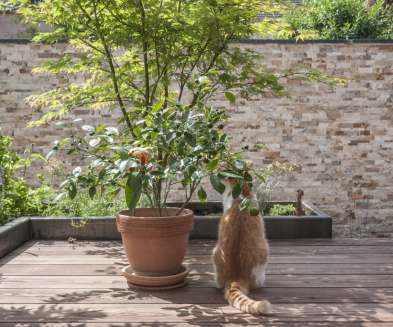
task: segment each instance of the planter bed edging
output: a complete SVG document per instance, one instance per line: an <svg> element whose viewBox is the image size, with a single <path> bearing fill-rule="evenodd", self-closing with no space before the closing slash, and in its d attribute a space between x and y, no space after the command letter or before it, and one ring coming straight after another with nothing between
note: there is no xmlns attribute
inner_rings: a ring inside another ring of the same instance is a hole
<svg viewBox="0 0 393 327"><path fill-rule="evenodd" d="M0 227L0 259L6 255L25 243L31 239L31 235L30 218L28 217L21 217L10 222Z"/></svg>
<svg viewBox="0 0 393 327"><path fill-rule="evenodd" d="M10 222L0 228L0 259L31 239L56 240L66 240L70 237L82 240L121 240L121 236L116 227L116 217L92 217L85 227L79 228L73 227L70 223L70 217L21 217ZM332 238L332 218L317 208L307 201L303 201L304 207L314 213L314 215L308 216L265 216L264 219L267 239L321 238ZM195 216L194 227L190 234L190 239L216 239L218 234L218 227L221 216ZM77 223L82 218L74 218Z"/></svg>

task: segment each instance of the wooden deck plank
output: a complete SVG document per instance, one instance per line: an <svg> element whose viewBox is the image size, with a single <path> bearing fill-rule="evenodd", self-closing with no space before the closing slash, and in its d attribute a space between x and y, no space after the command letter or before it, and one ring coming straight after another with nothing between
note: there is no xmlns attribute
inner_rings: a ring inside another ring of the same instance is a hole
<svg viewBox="0 0 393 327"><path fill-rule="evenodd" d="M326 288L333 287L359 288L368 287L386 288L393 287L393 275L329 275L325 276L321 275L272 275L266 279L265 288L272 287L310 287ZM2 289L19 287L24 289L43 288L69 288L76 287L86 289L109 288L114 287L119 288L127 288L126 279L122 276L78 276L78 279L73 276L14 276L4 275L0 280ZM215 287L213 276L207 275L188 275L189 287Z"/></svg>
<svg viewBox="0 0 393 327"><path fill-rule="evenodd" d="M58 289L40 288L35 289L33 288L26 289L20 288L2 289L0 300L0 304L61 304L66 303L70 304L83 303L81 304L124 303L132 304L135 303L144 303L148 304L155 303L163 303L183 304L192 302L194 304L228 304L224 298L223 291L214 287L203 287L199 288L187 287L175 290L151 292L147 291L137 291L130 289L118 287L119 288L101 288L92 290L76 288L62 288ZM296 288L284 288L276 287L251 291L249 295L252 299L257 300L268 299L272 304L283 303L331 303L335 304L342 303L393 303L393 288L304 288L300 287Z"/></svg>
<svg viewBox="0 0 393 327"><path fill-rule="evenodd" d="M341 245L323 246L319 245L307 246L302 245L298 246L278 246L275 244L270 244L270 255L302 255L306 254L310 255L315 254L357 254L360 252L358 246L350 245L345 246ZM111 247L98 245L84 244L83 246L71 244L67 244L61 247L63 254L88 254L95 255L99 254L114 255L124 255L123 247L121 243L115 243L117 244ZM13 251L12 255L15 255L27 252L33 255L38 255L44 253L49 255L55 253L57 254L59 250L59 246L45 245L32 245L30 246L23 246ZM393 254L393 245L389 246L388 245L380 246L374 245L372 246L362 247L361 254ZM213 247L191 246L187 250L187 254L191 255L195 254L200 255L211 255L213 251Z"/></svg>
<svg viewBox="0 0 393 327"><path fill-rule="evenodd" d="M269 263L266 270L266 275L285 275L289 274L294 275L383 275L389 275L393 274L393 264L370 264L366 263L360 264L330 264L328 263L316 265L312 264L291 264ZM0 274L19 276L29 276L33 274L43 276L47 275L60 276L64 275L75 276L95 276L122 275L121 268L127 263L110 265L98 264L59 264L55 265L47 264L9 264L0 265ZM213 275L213 265L200 265L195 263L186 265L190 270L190 274L204 274Z"/></svg>
<svg viewBox="0 0 393 327"><path fill-rule="evenodd" d="M177 323L172 322L168 323L160 321L159 324L155 323L129 323L109 322L103 323L99 322L91 323L83 323L83 326L79 323L51 323L50 327L192 327L198 326L209 327L231 327L248 326L271 327L390 327L392 323L388 322L347 322L314 322L310 323L300 322L263 322L262 326L260 322L247 322L246 324L232 323L198 322L198 324L185 322ZM29 323L28 327L48 327L50 326L42 323ZM15 323L4 323L0 322L0 327L15 327ZM24 327L24 325L16 325L19 326Z"/></svg>
<svg viewBox="0 0 393 327"><path fill-rule="evenodd" d="M167 327L190 326L223 327L245 325L271 327L339 326L344 327L389 327L393 325L393 240L335 239L331 240L270 240L271 257L267 270L266 287L249 293L254 300L267 299L273 304L273 312L266 317L257 317L242 313L227 305L221 290L214 288L211 252L216 240L191 240L185 262L191 270L189 286L180 289L162 292L148 292L129 290L120 270L127 262L120 241L90 242L79 241L76 245L61 241L30 241L0 261L0 327L18 326L41 327L45 326L70 327L131 327L152 326Z"/></svg>
<svg viewBox="0 0 393 327"><path fill-rule="evenodd" d="M379 239L373 238L334 238L332 239L301 239L279 240L275 239L267 241L269 244L276 247L281 246L322 246L326 247L333 246L359 246L363 247L376 246L393 246L392 240L383 238ZM107 241L91 241L77 240L76 244L71 244L66 241L52 240L30 240L20 247L43 246L76 246L81 247L89 245L103 247L108 247L121 246L121 240ZM189 241L189 247L214 247L218 240L208 239L193 239Z"/></svg>
<svg viewBox="0 0 393 327"><path fill-rule="evenodd" d="M9 264L28 264L32 262L34 257L34 264L63 264L68 261L71 264L84 264L88 262L91 264L112 264L127 265L127 260L125 254L119 251L113 251L113 253L105 251L98 253L78 253L67 255L60 254L49 256L44 253L38 254L28 251L21 253L13 252L0 260L0 265ZM360 264L364 263L375 264L393 264L393 253L389 254L362 254L309 254L271 255L269 259L269 263L296 264L302 263L305 264L322 264L326 263L337 264L341 263L352 264ZM202 264L212 264L212 256L205 254L194 254L192 255L185 255L184 264L191 264L195 263Z"/></svg>
<svg viewBox="0 0 393 327"><path fill-rule="evenodd" d="M93 308L90 304L53 304L1 305L0 310L0 320L22 324L39 321L44 321L48 323L74 322L93 323L98 320L102 322L120 322L131 321L135 323L157 323L161 321L177 323L184 322L188 323L211 322L218 323L281 322L360 322L364 321L375 322L393 323L393 304L365 304L361 303L351 304L276 304L272 309L272 313L265 317L245 314L227 305L213 304L140 304L95 304Z"/></svg>

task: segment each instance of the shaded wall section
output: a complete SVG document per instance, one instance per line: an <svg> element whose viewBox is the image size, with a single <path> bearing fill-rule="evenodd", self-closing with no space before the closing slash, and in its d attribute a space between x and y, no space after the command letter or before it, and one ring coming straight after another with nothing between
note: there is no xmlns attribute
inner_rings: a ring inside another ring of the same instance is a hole
<svg viewBox="0 0 393 327"><path fill-rule="evenodd" d="M349 236L352 231L353 236L391 237L393 233L393 176L391 167L393 136L392 82L393 78L393 42L310 42L304 43L259 41L254 43L242 43L241 47L253 49L266 56L265 65L278 73L291 64L302 64L338 76L353 77L352 81L345 87L330 88L322 83L305 83L285 78L281 80L291 95L292 99L255 97L249 100L239 99L232 105L224 98L216 98L210 102L215 108L225 108L232 117L225 129L232 135L231 141L234 150L239 150L242 144L264 143L269 147L269 151L248 152L247 156L258 166L264 166L276 160L296 163L301 167L299 171L282 181L274 193L274 200L294 200L297 188L305 190L305 198L333 217L334 236ZM43 92L68 81L73 81L83 77L61 75L51 76L31 74L31 70L49 59L55 59L67 53L74 54L74 50L66 44L48 45L34 45L27 43L0 43L0 114L4 133L14 138L14 148L21 153L33 142L37 151L44 154L50 150L54 140L69 137L68 131L51 124L35 129L25 129L26 123L39 117L42 113L25 105L23 99L30 94ZM115 123L118 117L111 113L81 109L73 112L67 119L82 117L88 124ZM78 165L77 158L65 156L61 158L69 169ZM36 162L28 178L35 184L34 175L41 171L41 164ZM176 190L171 194L172 200L181 200L182 190ZM222 197L213 191L209 191L210 199L218 200Z"/></svg>

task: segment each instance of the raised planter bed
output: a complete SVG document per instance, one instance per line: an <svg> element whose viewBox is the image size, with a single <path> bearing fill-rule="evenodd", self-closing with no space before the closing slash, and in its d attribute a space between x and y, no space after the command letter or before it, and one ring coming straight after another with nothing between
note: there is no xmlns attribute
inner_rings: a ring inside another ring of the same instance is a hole
<svg viewBox="0 0 393 327"><path fill-rule="evenodd" d="M283 239L306 238L332 238L332 218L307 201L302 201L303 207L307 215L297 216L264 216L266 235L267 239ZM222 210L222 202L209 202L204 204L198 203L192 203L187 207L196 213L195 224L194 230L191 232L190 237L195 238L217 238L218 226ZM281 202L272 202L271 205L278 204L287 204L292 202ZM213 211L213 214L202 216L199 215ZM172 203L171 205L179 207L182 203Z"/></svg>
<svg viewBox="0 0 393 327"><path fill-rule="evenodd" d="M31 239L58 240L66 240L70 237L86 240L121 240L120 234L116 228L116 221L115 217L93 217L84 228L76 228L70 225L70 217L22 217L0 227L0 258L9 253L24 243ZM332 218L317 208L307 201L302 201L303 205L308 215L302 216L264 216L266 232L267 239L321 238L332 238ZM196 211L194 229L190 234L190 238L197 239L195 238L213 239L217 238L219 221L221 216L222 206L221 202L212 202L203 204L197 203L191 204L188 208ZM211 215L200 215L206 212L209 212L214 209L215 214ZM173 203L173 207L181 204ZM80 220L75 217L75 221Z"/></svg>

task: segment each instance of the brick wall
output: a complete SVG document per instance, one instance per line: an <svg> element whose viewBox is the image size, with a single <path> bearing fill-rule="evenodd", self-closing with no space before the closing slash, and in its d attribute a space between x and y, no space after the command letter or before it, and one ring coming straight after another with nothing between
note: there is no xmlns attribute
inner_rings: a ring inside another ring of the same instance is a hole
<svg viewBox="0 0 393 327"><path fill-rule="evenodd" d="M226 127L232 136L231 141L234 149L239 149L242 144L264 143L271 151L258 150L247 155L258 165L265 165L276 160L297 163L302 169L280 183L274 194L276 200L293 200L298 188L305 190L305 197L334 218L334 236L350 236L350 211L356 209L356 219L352 219L353 233L359 232L356 228L361 223L362 234L375 237L393 237L393 175L391 167L393 138L392 82L393 78L393 43L324 43L313 42L300 44L281 42L240 45L254 49L266 56L265 65L277 72L292 63L299 63L341 76L353 77L347 87L331 88L319 83L309 84L283 79L293 99L256 97L248 101L240 99L234 105L223 99L216 99L211 102L216 107L226 108L233 118ZM4 133L13 137L15 149L21 152L33 142L38 152L47 154L53 141L69 136L64 129L50 125L34 129L25 129L26 122L39 118L41 113L26 106L22 100L28 95L42 92L76 77L72 76L47 76L31 74L31 70L46 60L74 52L66 44L52 45L35 45L24 43L0 43L0 114ZM82 117L91 124L116 120L111 113L79 110L68 118ZM77 164L77 158L63 157L63 161L70 167ZM181 199L181 190L177 190L171 195L174 200ZM33 176L40 171L41 166L37 163L31 171ZM221 196L212 191L210 198L219 200Z"/></svg>

